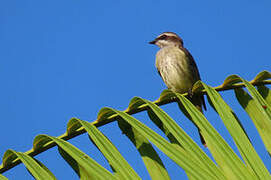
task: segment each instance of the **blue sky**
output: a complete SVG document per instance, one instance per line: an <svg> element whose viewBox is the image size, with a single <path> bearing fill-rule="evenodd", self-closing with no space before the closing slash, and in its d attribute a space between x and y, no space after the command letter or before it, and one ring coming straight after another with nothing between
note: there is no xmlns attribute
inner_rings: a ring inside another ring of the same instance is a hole
<svg viewBox="0 0 271 180"><path fill-rule="evenodd" d="M0 100L1 123L0 130L0 157L8 148L24 152L31 148L34 137L39 134L45 134L56 136L65 133L67 121L73 116L84 120L93 121L102 107L107 106L122 110L126 109L131 98L135 96L139 96L151 100L156 100L165 87L154 66L155 56L158 48L147 44L163 31L174 31L183 38L185 46L193 55L200 70L202 80L212 86L219 86L229 74L237 74L244 78L249 80L262 70L270 70L270 57L271 27L270 23L271 13L271 3L267 0L259 1L245 0L233 1L186 1L174 0L126 1L122 0L112 1L75 1L67 0L51 1L22 1L0 1L0 77L1 81ZM143 179L150 179L139 157L131 144L119 131L116 122L100 128L102 132L108 136ZM222 92L223 96L240 118L260 155L269 169L271 170L270 160L258 135L253 125L245 113L231 96L233 92ZM62 159L55 148L36 156L60 179L75 179L76 175ZM106 161L89 141L85 134L70 141L107 168ZM163 108L200 144L197 132L193 125L180 114L174 103ZM219 118L208 105L206 115L210 121L233 147L234 144ZM21 164L3 175L13 179L27 179L31 177ZM179 168L164 155L159 153L167 165L168 170L174 179L186 177L183 171ZM144 112L135 116L154 129L158 130L149 121Z"/></svg>

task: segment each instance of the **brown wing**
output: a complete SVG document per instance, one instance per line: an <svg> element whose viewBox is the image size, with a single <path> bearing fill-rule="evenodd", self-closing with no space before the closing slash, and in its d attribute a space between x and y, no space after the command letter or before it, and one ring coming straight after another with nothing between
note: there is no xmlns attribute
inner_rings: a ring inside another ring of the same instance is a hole
<svg viewBox="0 0 271 180"><path fill-rule="evenodd" d="M193 57L187 49L181 46L179 48L184 52L189 59L189 68L193 75L195 75L195 79L196 81L201 80L198 68L197 67L196 63ZM201 97L201 101L204 108L206 111L206 106L203 94Z"/></svg>
<svg viewBox="0 0 271 180"><path fill-rule="evenodd" d="M194 78L197 80L201 80L199 72L195 61L193 57L187 49L183 47L180 47L180 48L186 55L189 59L190 61L189 60L190 65L189 63L190 67L189 65L190 70L192 73L193 74L197 77Z"/></svg>

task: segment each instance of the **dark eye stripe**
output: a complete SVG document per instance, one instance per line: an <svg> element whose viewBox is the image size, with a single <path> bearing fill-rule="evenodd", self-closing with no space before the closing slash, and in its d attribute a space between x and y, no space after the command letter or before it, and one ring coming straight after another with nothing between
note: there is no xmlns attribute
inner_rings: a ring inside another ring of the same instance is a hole
<svg viewBox="0 0 271 180"><path fill-rule="evenodd" d="M167 38L167 36L165 35L163 35L158 38L159 40L163 40Z"/></svg>

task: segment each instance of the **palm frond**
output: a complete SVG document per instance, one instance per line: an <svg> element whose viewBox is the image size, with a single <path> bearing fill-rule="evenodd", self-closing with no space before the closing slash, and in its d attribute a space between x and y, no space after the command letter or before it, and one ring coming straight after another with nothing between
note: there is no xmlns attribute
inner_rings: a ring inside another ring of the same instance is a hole
<svg viewBox="0 0 271 180"><path fill-rule="evenodd" d="M32 157L57 145L60 154L81 179L140 179L139 176L109 139L101 132L96 128L117 120L120 129L130 140L138 151L152 179L170 179L170 176L158 154L152 146L154 145L178 165L186 172L189 179L271 179L270 173L267 169L252 145L237 116L221 97L218 91L230 90L234 89L235 94L238 101L248 114L255 125L269 154L271 151L271 145L270 141L271 133L271 93L269 88L264 85L271 84L271 74L267 71L263 71L256 76L253 80L249 82L236 75L232 75L226 78L223 85L213 88L200 81L196 83L193 89L193 93L197 94L206 94L210 104L219 115L233 139L242 157L237 155L223 138L209 122L206 118L186 97L187 94L180 94L167 90L163 91L159 99L153 102L137 97L132 99L127 110L121 111L111 108L104 108L100 110L97 120L91 123L76 118L72 118L67 125L67 132L59 137L54 137L47 135L39 135L34 139L33 148L27 152L23 153L12 150L8 150L3 157L3 163L0 167L0 174L21 163L22 162L35 179L57 179L47 167ZM214 159L213 161L192 139L160 106L172 102L178 102L184 108L180 108L187 113L185 113L199 128ZM67 140L87 132L91 141L99 150L107 160L112 170L108 170L94 160L76 147L67 141ZM147 111L150 118L157 127L166 135L167 139L164 138L159 134L131 115L142 111ZM247 88L248 93L241 88ZM0 179L6 179L1 174Z"/></svg>

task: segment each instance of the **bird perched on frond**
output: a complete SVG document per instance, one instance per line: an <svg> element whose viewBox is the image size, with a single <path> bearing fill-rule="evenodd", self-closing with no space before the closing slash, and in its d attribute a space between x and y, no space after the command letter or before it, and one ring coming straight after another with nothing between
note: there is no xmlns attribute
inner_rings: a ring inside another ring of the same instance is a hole
<svg viewBox="0 0 271 180"><path fill-rule="evenodd" d="M148 43L157 45L160 49L156 55L156 67L160 76L161 76L164 82L168 88L175 92L183 94L184 93L189 93L188 99L202 112L202 106L206 111L206 106L204 101L204 97L201 95L192 95L192 88L194 83L200 80L200 75L196 64L194 59L187 49L183 45L183 41L176 33L170 32L165 32L160 35L154 40ZM199 131L202 144L206 147L206 143Z"/></svg>

